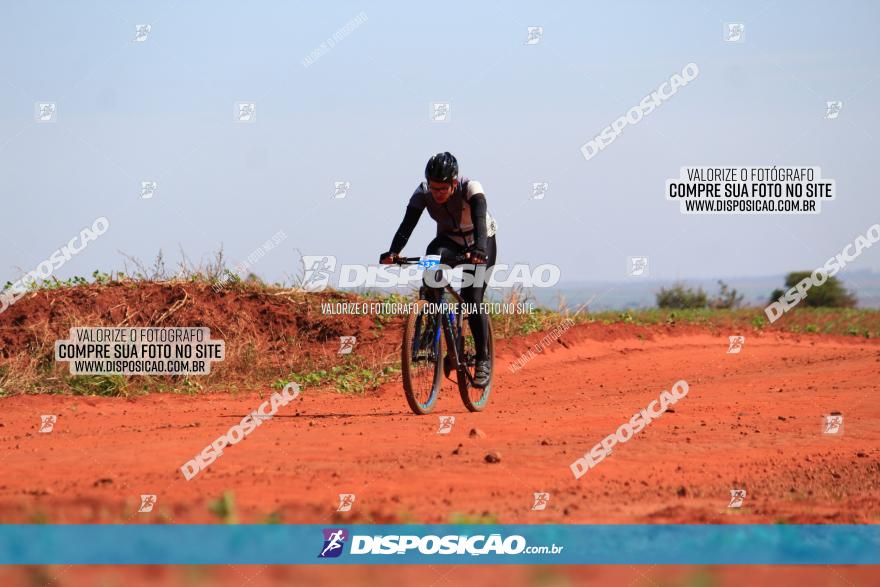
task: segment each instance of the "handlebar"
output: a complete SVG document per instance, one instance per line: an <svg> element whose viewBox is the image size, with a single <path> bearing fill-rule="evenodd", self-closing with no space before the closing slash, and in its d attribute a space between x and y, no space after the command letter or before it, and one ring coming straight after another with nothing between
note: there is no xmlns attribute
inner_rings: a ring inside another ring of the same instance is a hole
<svg viewBox="0 0 880 587"><path fill-rule="evenodd" d="M470 261L472 262L466 255L466 254L459 254L452 257L441 255L440 264L449 266L456 265ZM422 259L422 257L397 257L393 264L401 265L418 264Z"/></svg>

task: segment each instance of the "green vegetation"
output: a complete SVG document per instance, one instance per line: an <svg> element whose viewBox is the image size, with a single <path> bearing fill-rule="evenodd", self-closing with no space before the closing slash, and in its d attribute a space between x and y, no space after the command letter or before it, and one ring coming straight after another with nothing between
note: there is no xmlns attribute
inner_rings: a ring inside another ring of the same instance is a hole
<svg viewBox="0 0 880 587"><path fill-rule="evenodd" d="M476 524L498 524L499 522L497 516L491 514L485 513L481 515L473 514L452 513L450 516L450 524L465 524L469 525Z"/></svg>
<svg viewBox="0 0 880 587"><path fill-rule="evenodd" d="M767 321L762 308L744 308L733 310L720 310L705 308L675 310L659 308L632 310L626 312L610 311L589 314L585 321L589 323L597 322L604 324L627 323L646 326L661 324L689 324L707 327L713 330L728 328L742 331L771 329L786 332L814 332L824 334L859 336L874 338L880 336L880 311L875 309L855 308L802 308L798 307L786 313L784 317L771 325Z"/></svg>
<svg viewBox="0 0 880 587"><path fill-rule="evenodd" d="M698 308L704 308L708 306L708 296L701 287L696 290L685 286L682 282L677 282L669 288L661 288L656 295L656 303L659 308L685 309Z"/></svg>
<svg viewBox="0 0 880 587"><path fill-rule="evenodd" d="M127 384L125 376L119 375L78 375L67 378L67 384L73 395L87 395L106 396L111 397L128 395L125 390Z"/></svg>
<svg viewBox="0 0 880 587"><path fill-rule="evenodd" d="M264 517L262 521L263 524L272 525L277 525L283 523L283 518L281 513L277 511L273 511Z"/></svg>
<svg viewBox="0 0 880 587"><path fill-rule="evenodd" d="M292 373L283 378L276 380L273 384L273 388L281 389L289 383L294 382L309 388L331 387L343 393L362 395L368 391L377 389L400 372L399 362L393 365L386 365L378 369L365 368L352 363L332 366L328 369L321 369L304 373Z"/></svg>
<svg viewBox="0 0 880 587"><path fill-rule="evenodd" d="M738 293L736 289L731 289L724 281L718 280L719 292L716 297L710 299L701 286L695 290L686 286L681 282L677 282L669 288L661 288L656 295L656 303L659 308L682 309L708 308L721 309L735 309L742 305L743 295Z"/></svg>
<svg viewBox="0 0 880 587"><path fill-rule="evenodd" d="M845 289L842 283L835 277L828 277L827 281L819 286L812 285L807 294L799 303L800 306L815 307L848 308L856 307L857 299L853 293ZM785 289L776 289L771 293L769 302L775 301L784 295L787 290L795 286L804 279L809 279L812 273L808 271L798 271L787 274L785 281Z"/></svg>
<svg viewBox="0 0 880 587"><path fill-rule="evenodd" d="M227 490L217 499L209 503L208 509L212 513L217 516L218 520L225 524L238 524L238 517L235 502L234 492Z"/></svg>

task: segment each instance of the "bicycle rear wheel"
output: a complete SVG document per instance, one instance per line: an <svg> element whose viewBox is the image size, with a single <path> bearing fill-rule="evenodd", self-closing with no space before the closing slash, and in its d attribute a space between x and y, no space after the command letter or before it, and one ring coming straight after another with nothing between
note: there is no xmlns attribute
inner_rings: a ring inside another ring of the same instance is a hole
<svg viewBox="0 0 880 587"><path fill-rule="evenodd" d="M438 397L442 383L442 356L443 338L441 328L441 317L437 312L426 312L429 305L426 300L419 300L414 304L412 313L407 318L403 340L401 357L403 382L407 402L415 414L424 415L431 412Z"/></svg>
<svg viewBox="0 0 880 587"><path fill-rule="evenodd" d="M460 359L467 373L463 376L459 373L457 380L460 393L463 402L469 411L475 412L482 411L487 404L491 391L494 372L494 362L493 339L491 320L487 321L489 325L487 342L488 358L492 367L492 375L488 385L484 388L477 388L472 384L476 368L476 349L469 322L466 316L459 314L455 318L460 323L461 331L460 343L462 347L459 351Z"/></svg>

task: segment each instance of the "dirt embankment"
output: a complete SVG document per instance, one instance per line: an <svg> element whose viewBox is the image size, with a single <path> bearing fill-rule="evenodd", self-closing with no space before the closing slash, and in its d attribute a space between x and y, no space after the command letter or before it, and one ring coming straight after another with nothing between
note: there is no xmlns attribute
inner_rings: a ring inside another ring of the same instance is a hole
<svg viewBox="0 0 880 587"><path fill-rule="evenodd" d="M171 282L157 283L132 281L37 291L27 295L0 315L0 387L7 393L42 391L79 391L78 385L68 385L68 363L56 363L54 359L54 341L68 338L70 327L112 326L210 327L212 338L224 339L227 359L213 365L211 376L191 379L196 388L228 390L230 385L236 386L285 377L292 373L309 373L344 364L352 369L377 367L399 353L400 328L384 328L391 320L373 316L331 315L322 313L321 303L358 300L356 295L335 291L308 293L234 284L218 290L203 282ZM168 377L126 379L117 394L128 395L144 390L171 390L181 387L182 377ZM341 362L338 353L340 336L356 336L361 351Z"/></svg>

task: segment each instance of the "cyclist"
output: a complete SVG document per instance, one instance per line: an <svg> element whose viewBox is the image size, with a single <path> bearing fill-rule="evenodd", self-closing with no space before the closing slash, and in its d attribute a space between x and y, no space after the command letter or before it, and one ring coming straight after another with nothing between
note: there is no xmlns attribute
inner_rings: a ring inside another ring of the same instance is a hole
<svg viewBox="0 0 880 587"><path fill-rule="evenodd" d="M458 177L459 168L456 158L448 151L432 156L425 167L425 181L418 186L410 199L403 219L391 243L390 250L380 256L380 264L394 264L413 231L424 209L437 223L436 237L427 245L426 255L441 255L444 260L462 255L471 266L462 270L477 278L472 285L461 289L460 294L468 305L477 304L478 312L469 315L468 320L475 341L476 361L474 385L481 388L488 385L492 367L488 354L489 316L480 310L490 271L496 260L496 221L488 214L486 198L481 184L477 181ZM440 290L425 277L424 281L433 302L440 299ZM485 265L485 270L476 275L476 265Z"/></svg>

